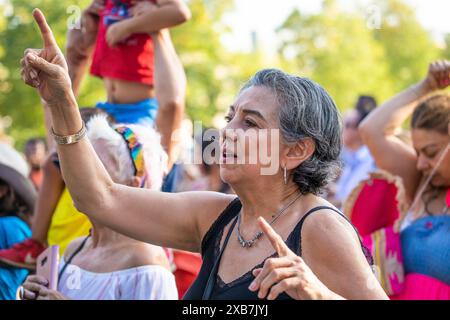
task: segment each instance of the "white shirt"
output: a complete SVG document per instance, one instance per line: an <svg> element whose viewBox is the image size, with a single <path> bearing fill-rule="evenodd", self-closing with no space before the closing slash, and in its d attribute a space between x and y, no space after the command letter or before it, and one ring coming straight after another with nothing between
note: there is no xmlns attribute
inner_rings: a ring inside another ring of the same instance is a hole
<svg viewBox="0 0 450 320"><path fill-rule="evenodd" d="M148 265L106 273L96 273L85 270L73 264L69 264L65 270L58 283L58 291L68 298L76 300L178 300L178 294L174 275L169 271L163 267L158 265ZM60 269L66 264L63 257L61 258Z"/></svg>
<svg viewBox="0 0 450 320"><path fill-rule="evenodd" d="M344 149L341 156L344 163L344 168L342 174L337 182L336 189L337 187L336 198L343 203L355 187L363 180L368 178L370 172L376 171L376 166L370 152L366 146L361 146L355 153Z"/></svg>

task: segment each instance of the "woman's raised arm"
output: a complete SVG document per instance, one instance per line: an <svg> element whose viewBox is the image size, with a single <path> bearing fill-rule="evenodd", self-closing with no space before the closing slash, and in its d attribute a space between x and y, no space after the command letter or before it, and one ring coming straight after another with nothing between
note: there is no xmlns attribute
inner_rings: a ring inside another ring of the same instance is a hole
<svg viewBox="0 0 450 320"><path fill-rule="evenodd" d="M444 80L449 78L450 61L438 61L431 64L427 75L424 80L398 94L377 108L360 124L359 129L363 140L370 150L379 168L386 170L395 175L400 176L403 180L408 200L412 201L416 190L420 182L421 176L420 172L416 169L417 155L414 148L401 141L396 135L403 123L412 113L419 102L429 94L436 90L444 88L450 84Z"/></svg>
<svg viewBox="0 0 450 320"><path fill-rule="evenodd" d="M193 251L199 250L202 237L212 223L231 200L231 196L210 192L196 192L173 194L128 187L113 182L87 139L83 139L76 143L69 145L58 145L58 152L64 179L77 208L93 219L119 232L136 239L158 245ZM72 89L66 62L43 15L38 9L32 12L41 32L44 44L43 49L27 49L22 63L22 76L25 82L37 89L41 97L48 105L51 113L53 129L57 135L72 135L81 130L83 124Z"/></svg>

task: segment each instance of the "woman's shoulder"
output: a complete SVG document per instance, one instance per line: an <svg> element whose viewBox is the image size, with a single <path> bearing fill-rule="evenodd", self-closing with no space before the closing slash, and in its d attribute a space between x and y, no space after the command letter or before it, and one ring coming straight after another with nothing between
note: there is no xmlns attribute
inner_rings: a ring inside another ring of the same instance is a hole
<svg viewBox="0 0 450 320"><path fill-rule="evenodd" d="M201 250L205 239L210 235L210 231L221 224L225 217L232 213L234 207L240 205L240 202L237 196L233 194L228 194L212 191L189 191L185 192L181 192L176 195L180 201L178 202L183 205L180 206L180 210L184 210L184 206L189 206L190 220L195 229L192 231L196 233L195 246L196 247L189 251L196 251Z"/></svg>
<svg viewBox="0 0 450 320"><path fill-rule="evenodd" d="M312 256L329 257L340 255L344 255L349 252L356 250L361 252L361 244L358 232L348 219L335 207L327 203L323 203L315 208L314 212L304 219L301 232L301 238L302 256L307 259Z"/></svg>
<svg viewBox="0 0 450 320"><path fill-rule="evenodd" d="M86 236L84 236L75 239L68 244L63 254L64 260L67 262L70 257L81 245L86 238Z"/></svg>
<svg viewBox="0 0 450 320"><path fill-rule="evenodd" d="M213 236L219 236L220 232L239 212L241 208L241 203L239 199L236 195L224 195L220 202L219 200L217 209L210 216L203 220L201 248L201 253L203 254L205 249L208 245Z"/></svg>
<svg viewBox="0 0 450 320"><path fill-rule="evenodd" d="M135 267L136 268L144 266L160 266L170 271L170 266L168 258L163 248L161 247L145 243L136 243L132 246L132 250L129 250L130 253L129 258L127 263L129 268Z"/></svg>

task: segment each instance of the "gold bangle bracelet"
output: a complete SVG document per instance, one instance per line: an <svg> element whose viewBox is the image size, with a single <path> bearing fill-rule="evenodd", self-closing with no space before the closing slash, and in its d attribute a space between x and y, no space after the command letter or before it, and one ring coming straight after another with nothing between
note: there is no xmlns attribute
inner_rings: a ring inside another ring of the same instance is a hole
<svg viewBox="0 0 450 320"><path fill-rule="evenodd" d="M80 131L72 135L56 135L52 127L51 132L53 137L57 144L62 145L68 145L76 143L85 137L87 132L86 127L84 121L82 121L82 127Z"/></svg>

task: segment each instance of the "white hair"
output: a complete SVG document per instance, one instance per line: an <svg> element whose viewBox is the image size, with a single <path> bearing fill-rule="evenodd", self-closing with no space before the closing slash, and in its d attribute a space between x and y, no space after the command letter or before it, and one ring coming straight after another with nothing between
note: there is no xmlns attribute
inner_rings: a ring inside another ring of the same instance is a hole
<svg viewBox="0 0 450 320"><path fill-rule="evenodd" d="M114 182L127 185L131 185L134 177L134 167L128 146L124 138L109 125L105 115L96 115L91 118L87 125L87 135L98 155ZM138 141L142 144L142 149L147 177L147 188L154 190L160 190L162 183L164 174L166 173L167 163L167 156L160 143L160 136L154 129L140 125L123 124L134 132Z"/></svg>

